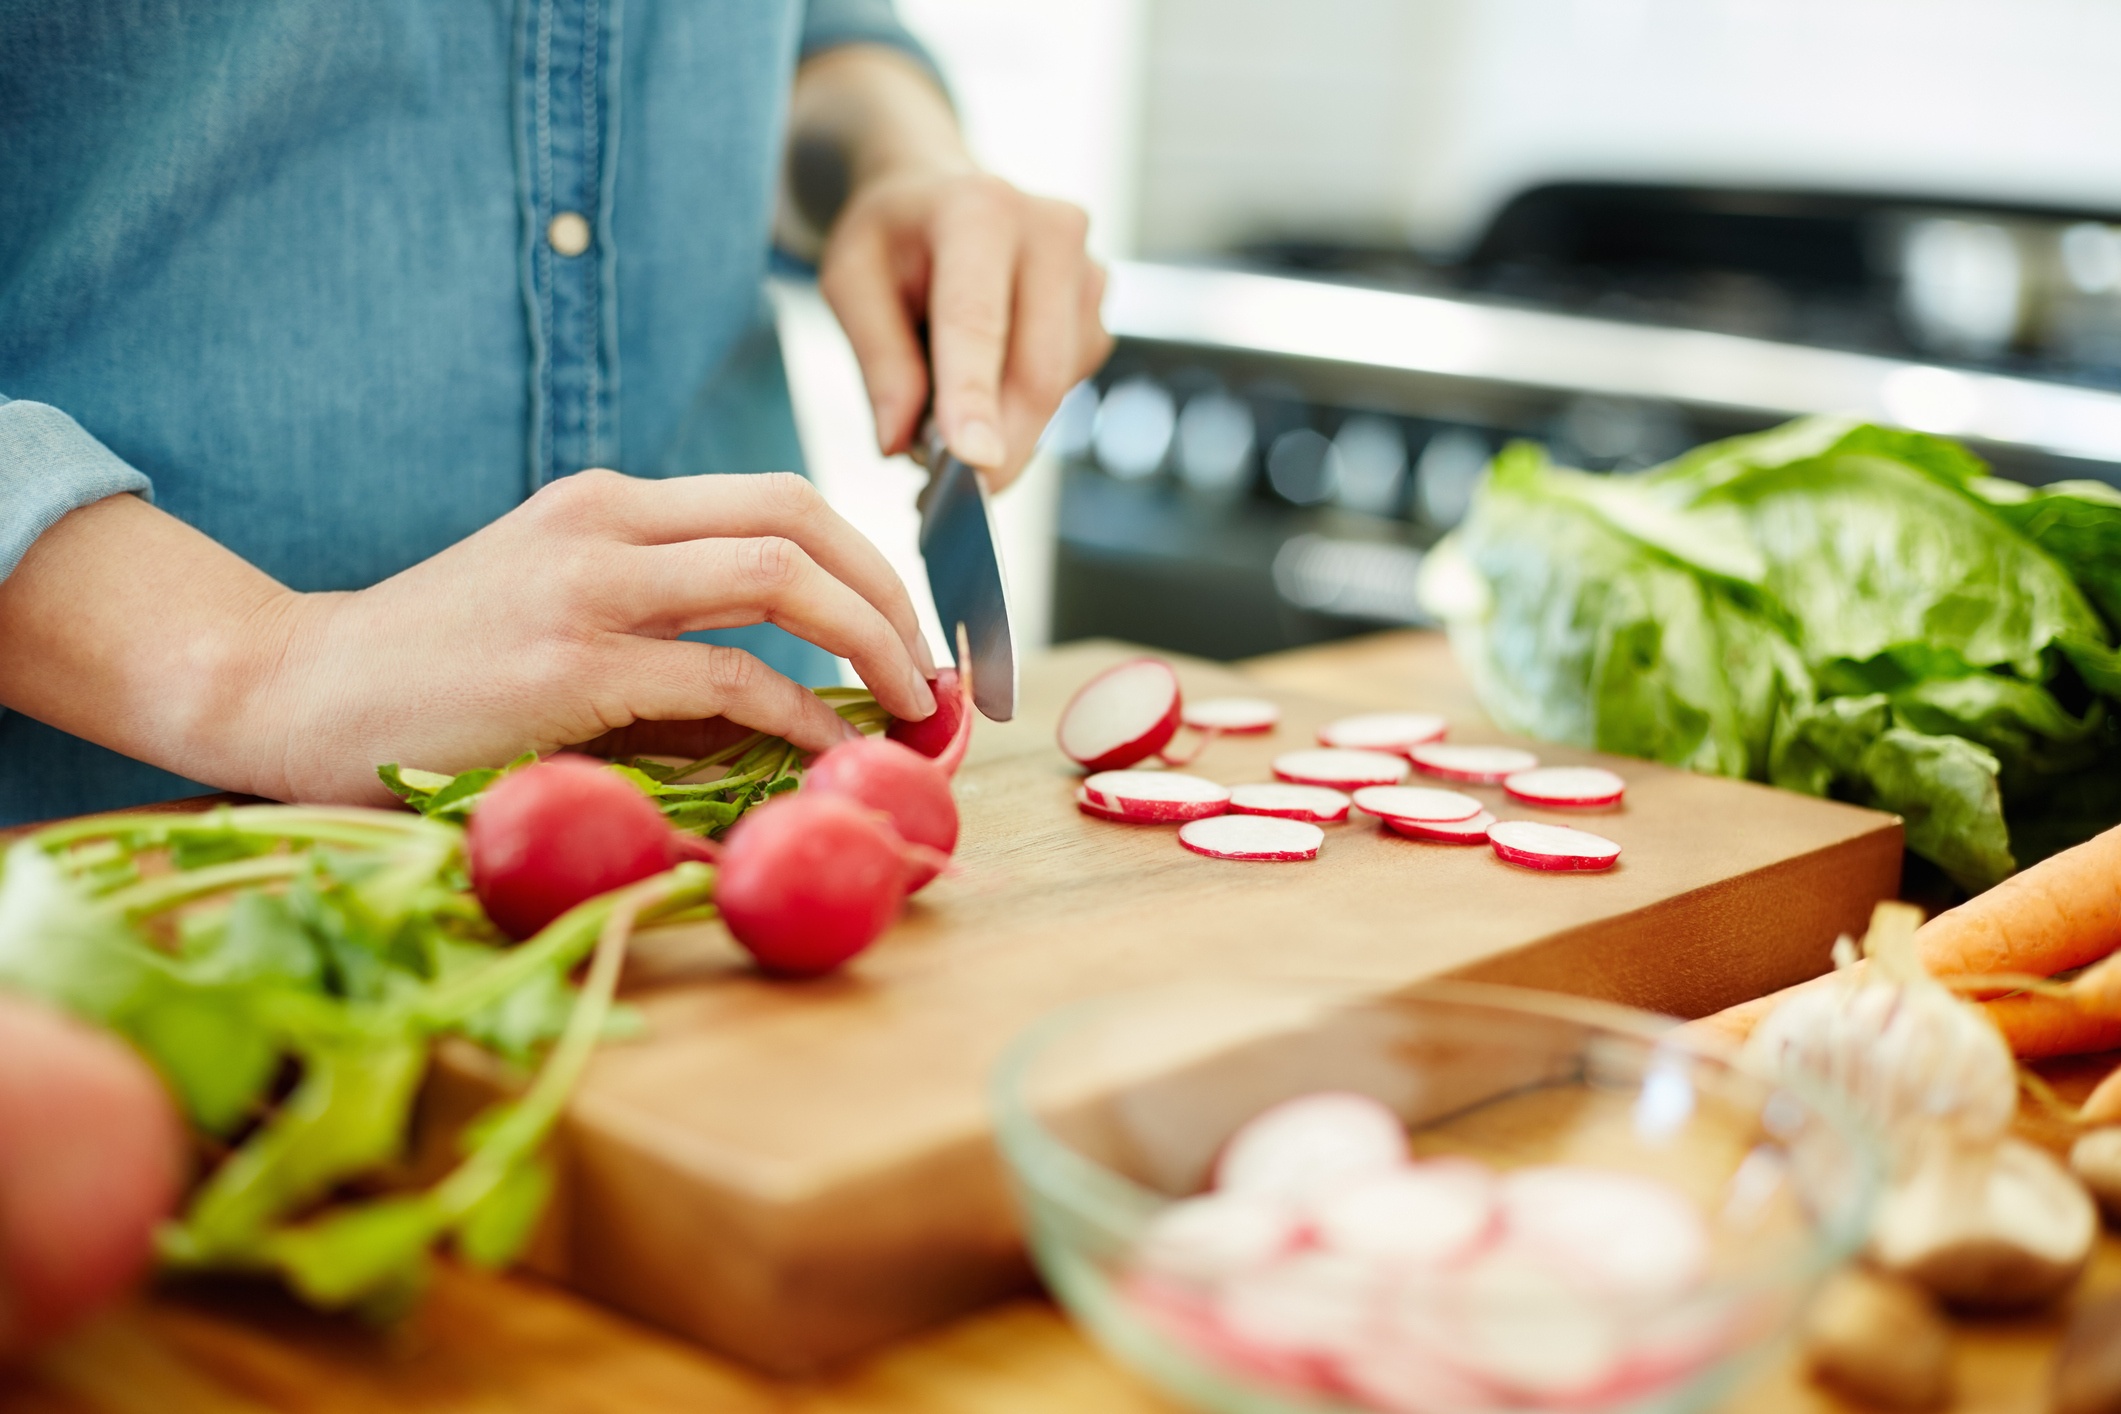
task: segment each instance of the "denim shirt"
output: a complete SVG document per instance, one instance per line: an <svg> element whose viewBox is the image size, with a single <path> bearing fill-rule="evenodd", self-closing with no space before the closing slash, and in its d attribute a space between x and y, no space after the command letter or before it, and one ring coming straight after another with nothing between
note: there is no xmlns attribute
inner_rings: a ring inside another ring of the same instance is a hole
<svg viewBox="0 0 2121 1414"><path fill-rule="evenodd" d="M394 573L486 525L550 479L598 464L652 477L799 467L786 387L761 295L791 75L799 56L847 42L882 42L919 54L884 0L158 0L0 0L0 577L65 512L116 492L141 493L296 590L357 589ZM189 793L200 787L12 713L0 713L0 824ZM831 671L820 652L766 627L743 641L803 681Z"/></svg>

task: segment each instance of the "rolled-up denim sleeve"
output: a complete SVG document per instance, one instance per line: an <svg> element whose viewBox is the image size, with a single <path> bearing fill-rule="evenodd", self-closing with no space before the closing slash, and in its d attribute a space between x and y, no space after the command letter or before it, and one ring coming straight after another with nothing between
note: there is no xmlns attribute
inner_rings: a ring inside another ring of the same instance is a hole
<svg viewBox="0 0 2121 1414"><path fill-rule="evenodd" d="M7 578L36 539L70 511L115 494L131 493L152 499L151 481L116 455L62 411L47 404L0 397L0 581Z"/></svg>
<svg viewBox="0 0 2121 1414"><path fill-rule="evenodd" d="M891 0L807 0L800 50L803 58L840 46L859 43L882 44L897 48L929 70L940 85L944 80L931 54L901 23Z"/></svg>

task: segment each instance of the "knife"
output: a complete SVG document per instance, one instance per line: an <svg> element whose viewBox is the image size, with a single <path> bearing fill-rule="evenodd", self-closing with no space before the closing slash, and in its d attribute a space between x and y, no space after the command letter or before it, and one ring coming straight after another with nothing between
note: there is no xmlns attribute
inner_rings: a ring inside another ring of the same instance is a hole
<svg viewBox="0 0 2121 1414"><path fill-rule="evenodd" d="M947 638L956 643L956 627L963 625L968 643L975 706L992 721L1007 721L1013 716L1018 686L1017 663L1005 583L998 555L987 491L974 468L949 452L932 416L925 419L909 455L930 472L929 482L916 503L920 512L919 548L924 559L933 598Z"/></svg>

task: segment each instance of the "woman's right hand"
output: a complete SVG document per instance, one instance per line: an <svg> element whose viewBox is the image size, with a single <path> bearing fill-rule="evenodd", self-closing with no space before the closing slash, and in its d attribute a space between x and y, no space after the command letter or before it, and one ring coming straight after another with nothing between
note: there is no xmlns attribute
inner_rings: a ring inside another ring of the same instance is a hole
<svg viewBox="0 0 2121 1414"><path fill-rule="evenodd" d="M593 470L556 481L478 533L368 590L295 594L180 521L126 494L76 509L38 539L0 590L0 703L111 748L220 788L287 800L387 803L374 767L390 760L443 773L502 763L530 747L543 753L621 733L630 749L681 752L731 722L819 750L843 738L841 719L816 697L740 650L677 640L685 632L771 621L851 661L888 711L915 720L932 712L931 662L905 589L880 553L795 474L714 475L651 481Z"/></svg>
<svg viewBox="0 0 2121 1414"><path fill-rule="evenodd" d="M634 724L692 724L717 717L818 751L844 738L846 728L819 698L740 649L677 640L682 633L770 621L850 661L888 711L915 720L933 712L932 663L905 588L880 552L795 474L717 475L649 481L594 469L550 483L515 510L449 549L367 590L345 594L291 596L285 628L287 651L255 713L282 764L251 787L276 798L359 803L384 799L373 768L388 760L446 773L499 763L531 747L544 753L623 731L635 749L656 734Z"/></svg>

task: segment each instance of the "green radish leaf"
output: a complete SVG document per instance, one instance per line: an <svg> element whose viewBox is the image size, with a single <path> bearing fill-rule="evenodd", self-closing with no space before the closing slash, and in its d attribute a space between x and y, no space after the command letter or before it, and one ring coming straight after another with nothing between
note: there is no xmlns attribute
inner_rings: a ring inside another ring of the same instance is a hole
<svg viewBox="0 0 2121 1414"><path fill-rule="evenodd" d="M259 1245L262 1259L280 1271L303 1298L325 1309L343 1308L380 1291L390 1290L424 1273L429 1250L439 1234L440 1223L432 1204L423 1195L385 1198L341 1207L318 1219L274 1230Z"/></svg>
<svg viewBox="0 0 2121 1414"><path fill-rule="evenodd" d="M555 1185L551 1164L535 1157L512 1168L496 1187L473 1207L457 1227L456 1249L473 1266L490 1270L505 1267L518 1258L530 1242Z"/></svg>
<svg viewBox="0 0 2121 1414"><path fill-rule="evenodd" d="M131 1018L124 1028L172 1088L191 1121L212 1134L227 1134L251 1117L279 1068L280 1047L272 1032L259 1026L246 1007L223 993L172 990L169 994Z"/></svg>
<svg viewBox="0 0 2121 1414"><path fill-rule="evenodd" d="M270 1227L323 1196L333 1185L397 1158L403 1146L413 1098L426 1067L427 1053L423 1039L380 1035L367 1043L313 1043L302 1047L303 1074L296 1087L271 1120L218 1168L196 1194L171 1241L175 1253L191 1263L251 1253Z"/></svg>

